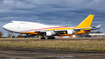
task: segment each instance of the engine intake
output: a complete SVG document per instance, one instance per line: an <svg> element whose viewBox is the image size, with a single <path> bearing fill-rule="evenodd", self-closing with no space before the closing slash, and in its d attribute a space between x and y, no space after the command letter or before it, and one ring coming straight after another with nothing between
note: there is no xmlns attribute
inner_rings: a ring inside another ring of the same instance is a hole
<svg viewBox="0 0 105 59"><path fill-rule="evenodd" d="M66 34L74 34L76 32L72 29L70 29L66 31Z"/></svg>
<svg viewBox="0 0 105 59"><path fill-rule="evenodd" d="M44 34L47 36L51 36L55 34L55 32L53 31L48 31Z"/></svg>

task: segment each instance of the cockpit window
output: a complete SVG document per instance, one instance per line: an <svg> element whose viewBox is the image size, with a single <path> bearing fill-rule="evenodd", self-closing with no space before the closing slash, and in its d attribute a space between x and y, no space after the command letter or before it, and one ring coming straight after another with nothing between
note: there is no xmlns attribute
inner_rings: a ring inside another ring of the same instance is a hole
<svg viewBox="0 0 105 59"><path fill-rule="evenodd" d="M9 22L12 23L14 22Z"/></svg>

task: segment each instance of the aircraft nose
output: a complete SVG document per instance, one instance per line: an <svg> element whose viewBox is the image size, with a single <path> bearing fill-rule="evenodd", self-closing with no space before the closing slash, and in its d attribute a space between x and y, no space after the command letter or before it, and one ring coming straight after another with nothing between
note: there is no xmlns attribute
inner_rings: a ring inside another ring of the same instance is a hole
<svg viewBox="0 0 105 59"><path fill-rule="evenodd" d="M3 28L7 30L8 29L8 25L3 25Z"/></svg>

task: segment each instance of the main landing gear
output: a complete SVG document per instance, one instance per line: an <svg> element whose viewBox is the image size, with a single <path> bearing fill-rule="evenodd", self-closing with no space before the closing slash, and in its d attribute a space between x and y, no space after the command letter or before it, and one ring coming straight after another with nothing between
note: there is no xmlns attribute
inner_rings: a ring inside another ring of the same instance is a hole
<svg viewBox="0 0 105 59"><path fill-rule="evenodd" d="M55 39L55 37L53 36L46 36L48 37L42 36L41 39Z"/></svg>
<svg viewBox="0 0 105 59"><path fill-rule="evenodd" d="M42 35L41 39L45 39L44 35L43 37Z"/></svg>

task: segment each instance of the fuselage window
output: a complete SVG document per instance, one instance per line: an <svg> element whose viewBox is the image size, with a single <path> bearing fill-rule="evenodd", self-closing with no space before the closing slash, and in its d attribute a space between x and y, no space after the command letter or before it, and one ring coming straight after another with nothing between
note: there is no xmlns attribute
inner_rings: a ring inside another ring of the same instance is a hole
<svg viewBox="0 0 105 59"><path fill-rule="evenodd" d="M25 23L19 23L22 24L27 24Z"/></svg>

